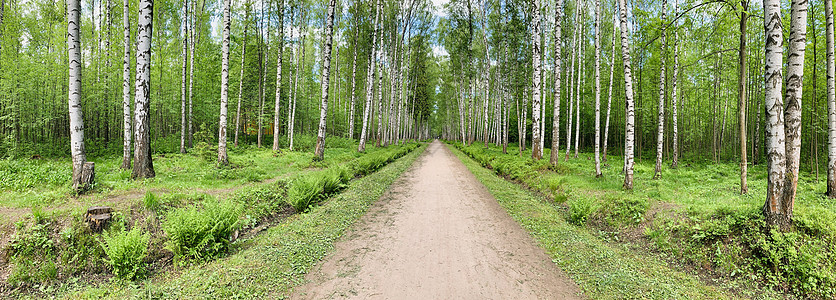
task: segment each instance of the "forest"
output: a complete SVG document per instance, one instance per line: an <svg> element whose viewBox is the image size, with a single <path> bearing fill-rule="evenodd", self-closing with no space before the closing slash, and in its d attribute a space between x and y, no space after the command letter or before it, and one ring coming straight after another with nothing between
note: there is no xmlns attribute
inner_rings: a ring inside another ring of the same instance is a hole
<svg viewBox="0 0 836 300"><path fill-rule="evenodd" d="M571 227L598 234L587 242L600 247L622 243L631 253L650 252L646 259L675 272L687 272L695 290L654 291L651 284L605 289L586 272L628 272L559 262L586 295L595 298L626 298L615 289L654 298L807 298L836 298L836 71L832 1L774 0L397 0L134 0L0 0L0 192L0 211L9 218L0 224L0 295L48 295L32 287L39 283L104 273L131 280L167 275L178 263L151 261L206 262L252 246L235 244L239 231L251 239L294 214L315 215L316 206L338 205L326 200L366 183L364 177L385 176L390 183L425 149L436 139L444 141L467 166L467 159L541 198ZM208 232L212 245L190 246L176 239L190 218L223 222L224 232ZM82 230L88 207L107 204L112 227L99 239L64 233ZM149 265L122 272L111 255L119 238L126 244L150 244L131 265ZM151 290L170 296L177 287L148 284L145 291L124 287L109 297L121 298ZM101 292L84 287L63 287L59 294L69 298ZM263 287L246 286L253 297L277 296ZM201 296L194 286L178 297ZM43 260L60 261L50 266L34 267ZM294 287L283 282L278 296ZM329 228L336 237L347 227Z"/></svg>

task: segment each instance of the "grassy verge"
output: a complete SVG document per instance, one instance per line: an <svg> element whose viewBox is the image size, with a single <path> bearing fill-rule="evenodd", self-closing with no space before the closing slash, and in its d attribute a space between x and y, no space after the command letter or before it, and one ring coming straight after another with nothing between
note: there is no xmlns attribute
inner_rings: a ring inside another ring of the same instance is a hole
<svg viewBox="0 0 836 300"><path fill-rule="evenodd" d="M497 167L489 166L492 170L480 167L485 164L477 162L454 148L454 152L497 199L510 215L533 235L557 264L575 280L588 296L594 299L714 299L735 298L739 296L724 289L719 289L702 281L698 277L679 270L652 252L639 251L630 244L615 242L612 233L594 228L581 227L571 224L571 209L557 202L549 201L541 194L524 189L518 185L496 176ZM505 178L545 178L550 171L542 172L523 167L532 165L520 162L521 166L502 166L507 170L517 169L516 176L505 174ZM516 155L506 155L504 164L514 164ZM769 298L773 296L768 293L748 296ZM531 180L536 191L541 191ZM561 188L568 188L564 181Z"/></svg>
<svg viewBox="0 0 836 300"><path fill-rule="evenodd" d="M194 266L178 272L165 273L134 285L108 284L89 288L67 287L67 298L126 298L135 296L157 298L286 298L295 286L301 284L307 271L333 249L333 244L347 228L363 215L371 204L375 202L395 179L411 165L424 148L419 149L384 167L379 171L351 182L348 188L320 206L315 206L307 213L294 215L256 238L242 241L233 245L233 254L205 264Z"/></svg>

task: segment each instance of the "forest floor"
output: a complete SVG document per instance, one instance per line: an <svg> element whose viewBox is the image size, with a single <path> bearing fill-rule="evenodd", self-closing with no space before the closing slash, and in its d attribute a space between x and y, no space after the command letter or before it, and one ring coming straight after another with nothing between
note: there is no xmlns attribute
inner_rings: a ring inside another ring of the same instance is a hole
<svg viewBox="0 0 836 300"><path fill-rule="evenodd" d="M401 176L369 211L335 244L336 250L307 274L308 284L294 290L292 298L317 299L360 298L367 299L454 299L477 298L490 299L580 299L584 297L573 281L557 267L526 231L510 217L485 188L450 150L440 142L436 141L429 145L424 154Z"/></svg>

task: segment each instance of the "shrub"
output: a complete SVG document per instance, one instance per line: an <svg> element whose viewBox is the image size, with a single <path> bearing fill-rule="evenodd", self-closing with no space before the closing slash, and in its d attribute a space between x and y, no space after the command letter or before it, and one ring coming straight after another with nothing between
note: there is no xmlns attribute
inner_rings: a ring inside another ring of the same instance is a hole
<svg viewBox="0 0 836 300"><path fill-rule="evenodd" d="M317 176L312 176L315 174L309 174L301 176L292 182L291 187L288 192L288 203L292 206L299 212L304 212L313 204L317 201L323 190L324 180Z"/></svg>
<svg viewBox="0 0 836 300"><path fill-rule="evenodd" d="M149 237L148 233L142 233L139 227L135 225L130 231L121 230L111 232L103 236L105 241L102 245L108 258L107 262L111 265L114 275L118 278L124 280L133 280L141 277L145 275L145 267L143 261L147 254L148 249Z"/></svg>
<svg viewBox="0 0 836 300"><path fill-rule="evenodd" d="M605 198L605 210L607 213L607 221L611 226L615 226L625 224L636 224L642 222L649 205L646 199L629 195L607 195Z"/></svg>
<svg viewBox="0 0 836 300"><path fill-rule="evenodd" d="M211 200L203 202L203 210L196 206L180 208L172 211L167 214L162 226L169 239L168 247L178 258L195 259L201 260L213 258L225 253L230 242L230 237L241 213L241 207L230 201L218 201Z"/></svg>
<svg viewBox="0 0 836 300"><path fill-rule="evenodd" d="M592 200L582 197L578 197L569 203L569 222L576 225L581 226L585 225L587 221L592 214L597 209L594 204Z"/></svg>
<svg viewBox="0 0 836 300"><path fill-rule="evenodd" d="M19 223L17 233L11 240L8 247L10 256L10 262L13 267L8 282L13 285L24 282L43 281L56 278L57 274L57 269L54 262L55 258L55 243L49 233L52 229L52 224L48 222L36 223L30 227L26 228L24 223Z"/></svg>

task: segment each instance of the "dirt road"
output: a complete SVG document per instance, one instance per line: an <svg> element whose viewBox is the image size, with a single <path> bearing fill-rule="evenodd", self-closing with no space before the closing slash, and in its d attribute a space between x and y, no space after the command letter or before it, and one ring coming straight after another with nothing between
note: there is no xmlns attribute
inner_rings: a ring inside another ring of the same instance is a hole
<svg viewBox="0 0 836 300"><path fill-rule="evenodd" d="M576 284L564 274L535 242L498 204L485 188L452 153L446 146L437 141L432 143L414 165L402 175L361 220L356 223L336 244L336 250L313 268L306 278L310 282L294 291L293 299L578 299L583 298Z"/></svg>

